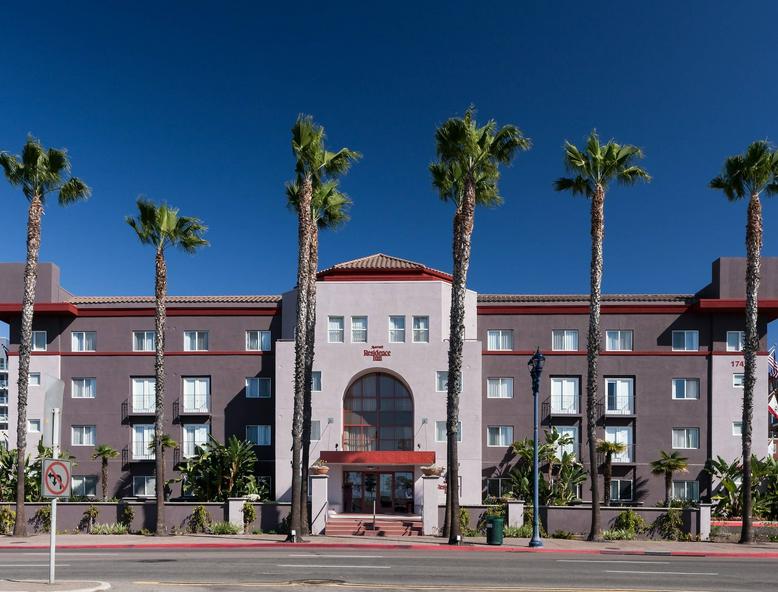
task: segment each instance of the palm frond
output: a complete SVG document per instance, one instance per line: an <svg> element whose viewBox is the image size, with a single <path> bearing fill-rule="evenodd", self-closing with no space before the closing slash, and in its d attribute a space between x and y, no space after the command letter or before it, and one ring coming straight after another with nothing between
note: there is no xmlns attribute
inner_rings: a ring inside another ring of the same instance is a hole
<svg viewBox="0 0 778 592"><path fill-rule="evenodd" d="M554 189L557 191L569 191L574 195L582 195L586 197L591 197L594 193L594 187L590 180L580 175L572 178L567 178L563 177L558 179L554 182Z"/></svg>
<svg viewBox="0 0 778 592"><path fill-rule="evenodd" d="M78 201L87 199L91 194L90 188L80 179L76 177L71 177L60 187L58 199L60 205L68 205Z"/></svg>

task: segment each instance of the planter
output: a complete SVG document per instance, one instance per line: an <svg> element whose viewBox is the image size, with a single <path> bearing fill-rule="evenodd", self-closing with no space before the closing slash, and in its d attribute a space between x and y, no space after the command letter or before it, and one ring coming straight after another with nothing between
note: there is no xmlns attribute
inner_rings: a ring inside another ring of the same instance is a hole
<svg viewBox="0 0 778 592"><path fill-rule="evenodd" d="M436 476L438 477L442 475L443 468L435 465L424 467L420 467L422 472L423 476L429 477Z"/></svg>
<svg viewBox="0 0 778 592"><path fill-rule="evenodd" d="M326 475L329 473L330 467L328 466L312 466L311 471L313 475Z"/></svg>

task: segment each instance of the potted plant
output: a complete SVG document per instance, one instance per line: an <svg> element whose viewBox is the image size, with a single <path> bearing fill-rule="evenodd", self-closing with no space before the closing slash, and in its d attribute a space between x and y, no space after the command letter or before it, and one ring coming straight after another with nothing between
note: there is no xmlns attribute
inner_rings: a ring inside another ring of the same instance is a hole
<svg viewBox="0 0 778 592"><path fill-rule="evenodd" d="M312 475L328 475L330 468L325 461L320 458L311 466Z"/></svg>
<svg viewBox="0 0 778 592"><path fill-rule="evenodd" d="M443 467L433 464L434 465L424 466L420 467L423 475L429 477L434 476L438 477L442 475L443 471Z"/></svg>

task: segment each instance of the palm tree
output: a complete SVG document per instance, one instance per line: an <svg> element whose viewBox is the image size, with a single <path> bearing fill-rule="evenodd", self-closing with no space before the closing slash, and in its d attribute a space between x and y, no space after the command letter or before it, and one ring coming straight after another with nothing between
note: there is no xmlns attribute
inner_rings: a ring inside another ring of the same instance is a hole
<svg viewBox="0 0 778 592"><path fill-rule="evenodd" d="M83 181L70 175L70 161L66 151L52 148L45 149L37 139L29 135L19 157L0 151L0 164L8 181L15 186L20 186L29 203L27 229L27 250L22 301L22 313L19 358L18 394L16 515L13 536L26 536L27 531L24 501L25 497L23 472L26 453L28 385L32 336L33 307L35 299L38 261L41 241L41 219L44 213L45 201L49 194L56 193L59 205L66 206L89 197L90 190Z"/></svg>
<svg viewBox="0 0 778 592"><path fill-rule="evenodd" d="M643 157L642 151L633 145L621 145L610 139L605 145L601 145L596 131L592 131L588 138L586 148L582 151L569 142L565 143L565 165L574 176L557 180L554 185L556 191L569 191L574 195L583 195L591 200L591 215L590 309L587 348L587 359L588 363L586 408L587 414L587 443L589 451L589 465L592 499L592 511L591 526L588 540L600 540L600 515L598 474L596 458L596 411L598 374L597 367L600 348L600 305L603 268L604 205L608 186L612 180L629 186L639 180L649 181L650 177L645 170L635 165L635 161Z"/></svg>
<svg viewBox="0 0 778 592"><path fill-rule="evenodd" d="M194 253L199 248L209 244L202 236L207 229L198 218L178 216L179 210L164 204L158 206L151 202L142 198L137 201L139 213L137 218L127 216L126 221L136 232L141 243L151 245L155 250L155 432L154 438L157 515L155 532L159 535L165 532L164 509L164 460L163 456L164 428L165 372L164 364L167 282L167 268L164 250L169 247L178 247L187 253Z"/></svg>
<svg viewBox="0 0 778 592"><path fill-rule="evenodd" d="M118 456L119 452L113 448L107 445L97 445L91 458L94 460L101 459L101 484L103 501L107 500L108 478L108 461Z"/></svg>
<svg viewBox="0 0 778 592"><path fill-rule="evenodd" d="M475 110L470 106L462 118L450 118L437 129L435 137L438 161L430 165L433 184L444 201L453 201L455 205L453 224L453 273L451 295L447 401L447 473L446 514L444 530L449 535L449 544L459 544L459 493L457 485L459 478L457 438L459 411L459 400L462 389L462 354L464 334L466 284L471 252L471 243L476 205L495 206L502 202L498 187L500 165L509 165L518 150L529 150L531 143L516 126L508 125L498 129L495 120L490 120L480 128L474 118Z"/></svg>
<svg viewBox="0 0 778 592"><path fill-rule="evenodd" d="M665 481L665 505L669 507L672 495L672 486L673 474L676 472L687 472L688 468L688 459L681 456L679 452L673 452L669 454L664 451L660 451L660 458L650 463L652 474L659 475L664 475Z"/></svg>
<svg viewBox="0 0 778 592"><path fill-rule="evenodd" d="M612 477L612 465L613 455L623 454L627 449L626 443L612 442L604 440L598 440L596 447L596 452L605 455L604 468L603 472L604 490L603 494L605 507L610 504L610 488Z"/></svg>
<svg viewBox="0 0 778 592"><path fill-rule="evenodd" d="M294 183L287 187L287 196L293 192L296 196L294 202L289 201L297 211L298 219L297 319L295 329L294 405L292 428L292 503L288 541L299 542L307 519L306 497L302 493L307 490L308 459L304 457L304 442L310 439L310 394L314 347L313 338L315 323L315 278L318 259L317 222L314 215L314 196L318 187L327 181L347 172L354 160L360 157L359 153L344 147L336 152L328 152L324 145L325 135L324 128L314 123L312 116L300 115L292 129L292 148L296 161Z"/></svg>
<svg viewBox="0 0 778 592"><path fill-rule="evenodd" d="M759 346L758 321L758 305L757 301L760 281L760 263L763 229L762 212L760 196L763 192L767 197L778 192L778 153L765 141L756 141L749 146L744 153L726 159L722 173L710 181L710 188L722 190L729 201L733 202L748 197L746 236L746 301L745 308L746 318L743 354L745 363L742 414L743 499L742 504L742 526L740 543L751 543L753 539L752 517L751 456L753 397L757 368L757 354Z"/></svg>

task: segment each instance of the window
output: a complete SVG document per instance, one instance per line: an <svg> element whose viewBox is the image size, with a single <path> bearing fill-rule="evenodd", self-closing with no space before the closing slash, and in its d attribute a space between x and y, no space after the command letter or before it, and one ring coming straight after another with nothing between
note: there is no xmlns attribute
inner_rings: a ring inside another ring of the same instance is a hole
<svg viewBox="0 0 778 592"><path fill-rule="evenodd" d="M694 400L699 399L699 379L693 378L676 378L672 380L672 399Z"/></svg>
<svg viewBox="0 0 778 592"><path fill-rule="evenodd" d="M271 425L246 425L246 440L257 446L269 446L271 443Z"/></svg>
<svg viewBox="0 0 778 592"><path fill-rule="evenodd" d="M133 331L133 351L140 352L151 352L155 351L156 345L155 331L151 330L149 331L144 330L140 331Z"/></svg>
<svg viewBox="0 0 778 592"><path fill-rule="evenodd" d="M429 343L429 316L413 316L413 343Z"/></svg>
<svg viewBox="0 0 778 592"><path fill-rule="evenodd" d="M630 378L605 378L607 404L606 407L606 414L615 415L629 415L634 414L634 399L633 395L634 387L634 379Z"/></svg>
<svg viewBox="0 0 778 592"><path fill-rule="evenodd" d="M697 481L681 480L677 481L673 479L672 486L672 498L676 500L695 501L699 501L699 484Z"/></svg>
<svg viewBox="0 0 778 592"><path fill-rule="evenodd" d="M311 388L312 392L322 392L322 371L312 371L312 381Z"/></svg>
<svg viewBox="0 0 778 592"><path fill-rule="evenodd" d="M699 332L695 330L685 330L681 331L672 331L672 351L698 351L699 347Z"/></svg>
<svg viewBox="0 0 778 592"><path fill-rule="evenodd" d="M606 331L606 351L632 351L633 347L633 330L614 330L612 331Z"/></svg>
<svg viewBox="0 0 778 592"><path fill-rule="evenodd" d="M498 398L509 399L513 398L513 377L503 377L499 378L487 378L487 398Z"/></svg>
<svg viewBox="0 0 778 592"><path fill-rule="evenodd" d="M32 351L47 351L47 331L32 331Z"/></svg>
<svg viewBox="0 0 778 592"><path fill-rule="evenodd" d="M365 316L351 316L351 339L352 343L367 343L368 339L368 318Z"/></svg>
<svg viewBox="0 0 778 592"><path fill-rule="evenodd" d="M695 428L673 428L672 433L672 449L699 449L699 428L693 427Z"/></svg>
<svg viewBox="0 0 778 592"><path fill-rule="evenodd" d="M133 476L133 495L137 497L152 497L156 495L155 481L155 477L151 476Z"/></svg>
<svg viewBox="0 0 778 592"><path fill-rule="evenodd" d="M135 460L149 460L154 459L154 450L151 446L154 439L154 424L140 424L133 426L132 458Z"/></svg>
<svg viewBox="0 0 778 592"><path fill-rule="evenodd" d="M743 351L744 345L744 331L727 331L727 338L726 351L735 352L739 352Z"/></svg>
<svg viewBox="0 0 778 592"><path fill-rule="evenodd" d="M95 446L95 437L96 429L94 425L73 425L71 428L71 446Z"/></svg>
<svg viewBox="0 0 778 592"><path fill-rule="evenodd" d="M246 351L271 351L271 331L250 330L246 332Z"/></svg>
<svg viewBox="0 0 778 592"><path fill-rule="evenodd" d="M71 334L71 349L75 352L83 352L96 351L96 332L78 331L73 331Z"/></svg>
<svg viewBox="0 0 778 592"><path fill-rule="evenodd" d="M491 330L487 332L487 347L489 351L509 351L513 349L513 330Z"/></svg>
<svg viewBox="0 0 778 592"><path fill-rule="evenodd" d="M193 412L204 413L209 411L210 389L210 378L204 377L200 378L183 378L183 412Z"/></svg>
<svg viewBox="0 0 778 592"><path fill-rule="evenodd" d="M489 426L487 429L487 447L507 447L512 445L513 441L513 426Z"/></svg>
<svg viewBox="0 0 778 592"><path fill-rule="evenodd" d="M97 488L97 475L82 475L84 476L73 475L71 482L72 491L71 495L75 497L95 497Z"/></svg>
<svg viewBox="0 0 778 592"><path fill-rule="evenodd" d="M632 453L633 443L632 428L628 426L606 426L605 431L605 440L608 442L624 444L624 452L613 454L612 458L612 462L617 463L628 463L632 462Z"/></svg>
<svg viewBox="0 0 778 592"><path fill-rule="evenodd" d="M340 316L330 316L328 319L328 343L344 343L344 317Z"/></svg>
<svg viewBox="0 0 778 592"><path fill-rule="evenodd" d="M741 437L742 435L742 421L733 421L732 424L732 435L734 436Z"/></svg>
<svg viewBox="0 0 778 592"><path fill-rule="evenodd" d="M578 444L579 440L578 435L578 430L577 426L554 426L561 437L568 437L572 440L569 444L557 445L555 451L557 458L561 459L563 454L566 453L571 454L577 457L579 452L579 448Z"/></svg>
<svg viewBox="0 0 778 592"><path fill-rule="evenodd" d="M436 437L435 435L436 442L447 442L447 421L435 421L436 433ZM462 426L461 421L457 421L457 441L462 443Z"/></svg>
<svg viewBox="0 0 778 592"><path fill-rule="evenodd" d="M184 331L184 351L208 351L209 347L208 342L208 331Z"/></svg>
<svg viewBox="0 0 778 592"><path fill-rule="evenodd" d="M733 376L733 387L736 388L744 388L744 374L742 373L734 373Z"/></svg>
<svg viewBox="0 0 778 592"><path fill-rule="evenodd" d="M320 441L321 437L321 424L320 420L311 420L311 428L310 441L314 442L315 441Z"/></svg>
<svg viewBox="0 0 778 592"><path fill-rule="evenodd" d="M389 343L401 343L405 342L405 316L389 316Z"/></svg>
<svg viewBox="0 0 778 592"><path fill-rule="evenodd" d="M578 330L554 330L552 333L552 351L578 351Z"/></svg>
<svg viewBox="0 0 778 592"><path fill-rule="evenodd" d="M155 387L156 383L155 378L132 378L132 408L134 413L153 413L156 408L155 394L157 389Z"/></svg>
<svg viewBox="0 0 778 592"><path fill-rule="evenodd" d="M577 377L551 377L551 413L560 414L579 414L579 385L580 379Z"/></svg>
<svg viewBox="0 0 778 592"><path fill-rule="evenodd" d="M436 392L447 392L448 386L448 371L436 371Z"/></svg>
<svg viewBox="0 0 778 592"><path fill-rule="evenodd" d="M488 478L486 481L486 493L488 497L500 498L508 496L512 494L512 483L510 478Z"/></svg>
<svg viewBox="0 0 778 592"><path fill-rule="evenodd" d="M631 501L633 497L633 480L616 478L611 480L610 489L610 499L613 501Z"/></svg>
<svg viewBox="0 0 778 592"><path fill-rule="evenodd" d="M40 386L41 384L41 377L40 373L35 372L31 372L30 374L29 372L28 385L31 386Z"/></svg>
<svg viewBox="0 0 778 592"><path fill-rule="evenodd" d="M269 398L271 395L271 379L263 377L248 377L245 382L246 392L246 398Z"/></svg>
<svg viewBox="0 0 778 592"><path fill-rule="evenodd" d="M40 433L41 429L41 419L27 419L27 431L33 433Z"/></svg>
<svg viewBox="0 0 778 592"><path fill-rule="evenodd" d="M71 398L86 398L93 399L96 395L96 378L73 378L72 381Z"/></svg>
<svg viewBox="0 0 778 592"><path fill-rule="evenodd" d="M190 458L196 455L196 447L202 447L207 443L209 434L208 425L195 424L183 425L183 440L182 453L184 458Z"/></svg>

